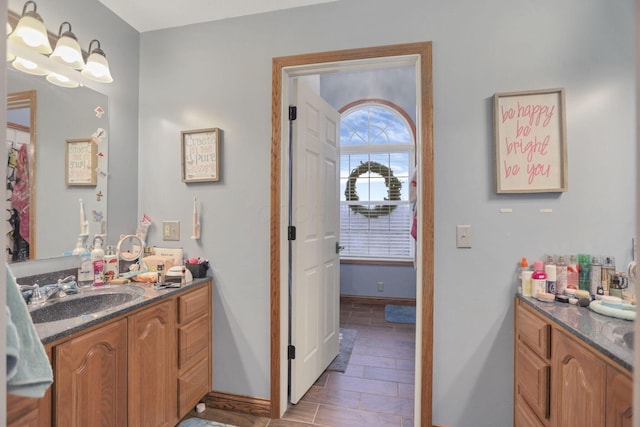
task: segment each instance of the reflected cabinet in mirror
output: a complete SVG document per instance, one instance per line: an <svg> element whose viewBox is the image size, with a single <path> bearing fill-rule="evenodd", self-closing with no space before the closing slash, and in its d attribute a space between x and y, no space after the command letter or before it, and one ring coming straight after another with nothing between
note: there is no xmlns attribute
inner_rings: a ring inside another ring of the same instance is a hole
<svg viewBox="0 0 640 427"><path fill-rule="evenodd" d="M7 143L8 147L6 235L6 260L12 262L61 256L73 250L81 233L85 243L92 243L94 234L105 234L107 217L108 145L108 133L107 96L86 87L65 88L52 85L42 77L28 75L9 67L7 74ZM73 163L76 173L83 167L87 168L87 175L94 177L88 185L75 185L67 180L69 171L68 141L91 141L95 146L95 159L83 166L79 157Z"/></svg>

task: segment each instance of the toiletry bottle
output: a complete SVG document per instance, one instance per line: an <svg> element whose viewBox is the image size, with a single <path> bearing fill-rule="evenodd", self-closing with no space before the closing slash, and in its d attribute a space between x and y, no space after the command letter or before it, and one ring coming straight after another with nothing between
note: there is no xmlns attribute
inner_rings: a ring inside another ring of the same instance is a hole
<svg viewBox="0 0 640 427"><path fill-rule="evenodd" d="M556 264L556 295L564 295L567 287L567 281L568 277L567 265L563 256L560 255Z"/></svg>
<svg viewBox="0 0 640 427"><path fill-rule="evenodd" d="M105 251L104 262L104 273L105 283L109 283L113 279L118 278L119 272L119 267L118 257L115 252L113 246L109 245Z"/></svg>
<svg viewBox="0 0 640 427"><path fill-rule="evenodd" d="M529 267L528 262L526 256L521 259L519 270L520 283L520 287L519 291L521 295L529 297L533 296L532 283L532 276L533 270Z"/></svg>
<svg viewBox="0 0 640 427"><path fill-rule="evenodd" d="M94 274L92 261L91 261L89 252L85 251L82 255L81 262L80 266L78 270L78 286L89 286L93 284L94 278Z"/></svg>
<svg viewBox="0 0 640 427"><path fill-rule="evenodd" d="M555 295L556 291L556 281L557 277L556 270L556 265L551 255L549 255L544 265L544 269L546 276L546 292Z"/></svg>
<svg viewBox="0 0 640 427"><path fill-rule="evenodd" d="M603 295L602 282L602 267L597 256L593 256L591 261L590 270L590 293L593 299L595 299L596 295Z"/></svg>
<svg viewBox="0 0 640 427"><path fill-rule="evenodd" d="M157 280L156 282L158 285L164 282L164 264L158 264L156 268L157 274Z"/></svg>
<svg viewBox="0 0 640 427"><path fill-rule="evenodd" d="M579 270L575 255L570 255L570 259L567 268L567 289L574 291L578 289L579 281Z"/></svg>
<svg viewBox="0 0 640 427"><path fill-rule="evenodd" d="M94 279L94 286L104 286L104 251L102 248L102 240L98 235L94 239L94 248L92 249L90 257L93 265Z"/></svg>
<svg viewBox="0 0 640 427"><path fill-rule="evenodd" d="M544 271L544 266L542 261L538 260L534 262L534 270L532 274L532 278L533 294L534 298L538 293L546 293L546 281L547 277Z"/></svg>
<svg viewBox="0 0 640 427"><path fill-rule="evenodd" d="M603 295L609 295L609 287L611 283L613 277L615 273L615 262L613 257L606 257L602 266L602 279Z"/></svg>
<svg viewBox="0 0 640 427"><path fill-rule="evenodd" d="M579 275L579 290L585 290L590 293L590 268L591 260L589 254L578 254L577 261L578 259Z"/></svg>

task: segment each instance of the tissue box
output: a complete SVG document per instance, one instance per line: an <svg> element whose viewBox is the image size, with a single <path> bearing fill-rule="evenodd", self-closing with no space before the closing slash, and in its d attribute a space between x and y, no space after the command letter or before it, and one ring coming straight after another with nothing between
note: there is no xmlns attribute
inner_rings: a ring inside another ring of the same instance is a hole
<svg viewBox="0 0 640 427"><path fill-rule="evenodd" d="M197 278L203 278L206 276L206 272L208 268L208 264L206 263L193 264L189 263L185 263L186 268L190 271L194 279Z"/></svg>

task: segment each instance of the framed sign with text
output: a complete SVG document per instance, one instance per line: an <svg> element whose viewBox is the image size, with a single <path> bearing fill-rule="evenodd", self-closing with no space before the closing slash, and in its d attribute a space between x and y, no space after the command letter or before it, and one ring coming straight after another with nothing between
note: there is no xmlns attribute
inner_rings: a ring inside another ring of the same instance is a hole
<svg viewBox="0 0 640 427"><path fill-rule="evenodd" d="M496 193L521 193L562 192L567 191L567 158L564 89L549 89L522 92L498 93L494 95L494 120L496 167Z"/></svg>
<svg viewBox="0 0 640 427"><path fill-rule="evenodd" d="M97 151L97 144L90 138L86 139L80 139L66 140L65 159L66 166L65 171L65 180L67 186L97 186L97 164L98 160Z"/></svg>
<svg viewBox="0 0 640 427"><path fill-rule="evenodd" d="M219 160L220 144L220 129L216 128L205 129L185 131L181 131L181 150L182 172L182 181L186 183L193 182L220 181L220 164Z"/></svg>

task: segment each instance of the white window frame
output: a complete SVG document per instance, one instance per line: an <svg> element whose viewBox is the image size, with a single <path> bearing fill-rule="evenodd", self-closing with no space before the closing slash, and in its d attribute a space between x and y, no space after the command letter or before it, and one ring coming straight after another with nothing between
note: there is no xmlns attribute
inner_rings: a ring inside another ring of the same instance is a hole
<svg viewBox="0 0 640 427"><path fill-rule="evenodd" d="M412 143L386 143L354 145L340 145L341 162L343 155L358 154L408 153L408 159L407 169L408 173L406 185L409 185L415 169L415 128L406 114L400 107L389 105L385 103L373 101L363 101L353 105L341 112L341 118L345 118L357 110L374 107L387 110L403 123L412 139ZM406 231L407 241L407 256L385 256L368 253L359 253L349 254L348 250L341 253L341 261L352 262L413 262L415 254L415 241L410 236L411 220ZM360 194L361 201L344 201L342 193L340 203L342 212L344 206L361 204L369 200L362 200ZM411 201L407 199L396 202L388 202L400 206L404 205L411 208ZM341 234L343 229L343 213L340 217L341 227ZM408 196L410 190L406 188L402 192ZM345 177L341 174L341 179Z"/></svg>

